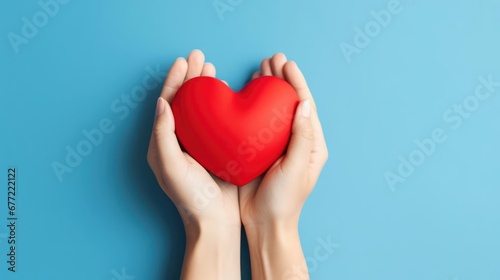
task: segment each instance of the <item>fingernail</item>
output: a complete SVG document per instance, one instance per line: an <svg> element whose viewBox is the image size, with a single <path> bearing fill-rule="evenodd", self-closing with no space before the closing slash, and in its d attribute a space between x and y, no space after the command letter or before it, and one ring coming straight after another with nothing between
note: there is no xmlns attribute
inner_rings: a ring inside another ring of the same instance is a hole
<svg viewBox="0 0 500 280"><path fill-rule="evenodd" d="M164 105L165 100L163 98L159 97L157 102L156 115L157 116L161 115L164 112L165 108L165 103Z"/></svg>
<svg viewBox="0 0 500 280"><path fill-rule="evenodd" d="M311 105L310 100L305 100L302 105L302 115L307 118L311 117L310 116L311 110Z"/></svg>

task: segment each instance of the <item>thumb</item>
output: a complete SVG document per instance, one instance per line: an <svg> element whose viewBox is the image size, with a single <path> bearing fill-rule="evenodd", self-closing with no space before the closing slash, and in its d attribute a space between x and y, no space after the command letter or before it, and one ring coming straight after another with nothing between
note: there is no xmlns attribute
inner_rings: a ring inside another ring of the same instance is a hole
<svg viewBox="0 0 500 280"><path fill-rule="evenodd" d="M153 131L154 140L157 148L158 160L161 170L167 178L171 180L180 174L184 174L185 173L179 172L183 162L185 162L185 158L179 145L175 132L175 123L172 111L168 103L164 98L160 97L157 102L156 115Z"/></svg>
<svg viewBox="0 0 500 280"><path fill-rule="evenodd" d="M314 133L311 118L311 100L302 100L299 104L295 113L292 129L291 137L287 151L281 166L286 170L301 170L308 165L313 147L314 139Z"/></svg>

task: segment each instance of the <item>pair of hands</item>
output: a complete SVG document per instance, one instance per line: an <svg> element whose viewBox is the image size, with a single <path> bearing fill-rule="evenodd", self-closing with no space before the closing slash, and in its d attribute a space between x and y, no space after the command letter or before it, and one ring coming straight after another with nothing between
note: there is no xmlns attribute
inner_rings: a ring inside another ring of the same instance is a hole
<svg viewBox="0 0 500 280"><path fill-rule="evenodd" d="M260 71L253 74L252 79L262 76L274 76L284 79L294 87L300 100L294 117L291 139L286 153L261 177L240 188L223 181L207 171L189 155L182 151L175 134L175 122L170 106L176 92L185 81L198 76L210 76L215 77L216 71L212 64L206 63L202 51L194 50L186 59L180 58L175 61L166 78L157 106L155 120L148 153L148 161L161 187L178 208L186 229L187 245L183 271L183 279L211 279L206 272L200 274L204 267L210 269L209 264L201 265L196 261L196 257L203 258L205 251L200 243L205 240L211 243L206 250L219 252L220 249L238 244L237 248L229 248L238 251L230 254L220 253L230 259L237 257L239 269L239 242L242 223L245 228L249 241L252 265L252 273L255 279L277 279L272 275L285 274L288 266L299 265L304 266L306 262L297 258L299 263L283 264L283 270L272 272L266 270L264 263L258 263L261 253L258 249L253 255L252 245L259 246L267 237L284 239L281 235L291 231L298 236L298 221L303 204L311 192L328 157L327 148L313 98L303 75L295 63L287 60L283 54L279 53L262 61ZM236 272L226 272L231 274L228 279L236 279ZM214 279L223 278L220 271L217 277L214 273ZM227 270L226 265L216 263L215 266L224 265L220 268ZM302 260L303 258L299 240L298 245ZM216 243L223 242L219 248ZM196 269L190 265L197 265Z"/></svg>

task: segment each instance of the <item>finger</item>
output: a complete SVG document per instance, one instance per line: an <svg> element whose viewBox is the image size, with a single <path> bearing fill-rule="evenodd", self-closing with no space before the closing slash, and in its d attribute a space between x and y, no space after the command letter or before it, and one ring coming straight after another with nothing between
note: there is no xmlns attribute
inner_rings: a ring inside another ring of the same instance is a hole
<svg viewBox="0 0 500 280"><path fill-rule="evenodd" d="M185 82L186 81L194 77L196 77L200 76L203 68L205 58L203 53L199 50L193 50L188 57L187 64L188 62L188 67L187 74L185 78Z"/></svg>
<svg viewBox="0 0 500 280"><path fill-rule="evenodd" d="M314 133L314 146L311 155L311 161L313 165L317 167L318 175L319 177L319 173L326 162L328 158L328 150L325 137L324 136L321 124L317 114L313 113L311 117L312 117L312 122Z"/></svg>
<svg viewBox="0 0 500 280"><path fill-rule="evenodd" d="M275 76L284 79L283 68L287 61L287 60L286 56L282 53L277 53L271 58L271 62L270 63L273 76Z"/></svg>
<svg viewBox="0 0 500 280"><path fill-rule="evenodd" d="M268 57L261 62L261 75L264 76L272 76L272 72L271 67L270 60Z"/></svg>
<svg viewBox="0 0 500 280"><path fill-rule="evenodd" d="M225 80L220 80L227 86L228 86L228 82Z"/></svg>
<svg viewBox="0 0 500 280"><path fill-rule="evenodd" d="M254 72L251 78L251 80L258 78L261 74L260 71L255 71L257 72Z"/></svg>
<svg viewBox="0 0 500 280"><path fill-rule="evenodd" d="M187 72L188 66L187 62L184 58L180 57L174 63L169 71L169 72L164 83L162 91L160 96L170 103L175 95L175 94L184 81Z"/></svg>
<svg viewBox="0 0 500 280"><path fill-rule="evenodd" d="M157 104L156 117L153 129L153 136L155 142L157 153L157 158L160 171L162 171L165 179L174 180L179 179L179 176L184 175L187 167L187 162L181 149L175 134L175 124L173 114L169 105L163 98L159 98Z"/></svg>
<svg viewBox="0 0 500 280"><path fill-rule="evenodd" d="M295 62L290 61L285 64L283 68L285 77L288 82L293 86L296 91L298 95L300 100L307 100L305 99L311 100L313 106L314 106L314 102L313 98L306 81L302 73Z"/></svg>
<svg viewBox="0 0 500 280"><path fill-rule="evenodd" d="M283 66L285 79L292 85L297 93L300 100L311 100L312 114L313 126L316 132L322 133L321 127L317 113L316 105L313 97L306 82L305 78L295 62L289 61Z"/></svg>
<svg viewBox="0 0 500 280"><path fill-rule="evenodd" d="M203 66L201 73L201 76L205 76L214 77L216 76L216 70L213 64L211 63L205 63Z"/></svg>
<svg viewBox="0 0 500 280"><path fill-rule="evenodd" d="M314 146L314 132L311 119L311 100L305 100L300 102L295 113L292 129L292 134L288 148L282 163L282 168L290 170L292 172L297 172L306 168L307 168L310 161L311 153Z"/></svg>
<svg viewBox="0 0 500 280"><path fill-rule="evenodd" d="M318 166L322 166L326 161L328 157L328 151L322 127L319 118L314 100L306 81L302 73L295 62L291 61L285 64L284 69L284 75L287 81L293 86L296 91L298 95L300 100L311 100L311 119L313 131L314 141L314 147L312 153L311 160ZM318 172L322 170L319 167Z"/></svg>

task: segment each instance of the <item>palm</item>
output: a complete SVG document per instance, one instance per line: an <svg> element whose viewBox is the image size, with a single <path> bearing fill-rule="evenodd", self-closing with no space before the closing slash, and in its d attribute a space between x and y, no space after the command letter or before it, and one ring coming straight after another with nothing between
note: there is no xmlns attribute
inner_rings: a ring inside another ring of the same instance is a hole
<svg viewBox="0 0 500 280"><path fill-rule="evenodd" d="M299 199L295 196L287 196L288 192L294 192L298 191L292 186L300 185L307 186L307 176L306 172L296 173L292 174L282 167L283 157L281 157L267 172L264 176L251 183L247 186L247 190L242 189L239 196L241 217L242 221L245 225L257 224L261 224L278 216L285 219L297 215L297 209L296 205L301 205L307 197L308 190L304 189L304 196L299 196L304 199Z"/></svg>
<svg viewBox="0 0 500 280"><path fill-rule="evenodd" d="M187 165L185 180L186 184L190 186L196 186L194 199L191 200L191 204L187 205L192 211L196 213L201 217L209 218L216 221L220 224L229 224L240 225L240 220L238 202L238 192L237 187L218 178L211 174L189 155L184 152L184 155L188 164Z"/></svg>
<svg viewBox="0 0 500 280"><path fill-rule="evenodd" d="M271 186L282 185L282 177L279 165L283 158L280 158L267 172L267 173L249 184L239 191L239 195L241 220L246 225L250 225L261 224L271 216L278 212L280 207L283 207L277 203L283 194L279 189Z"/></svg>

